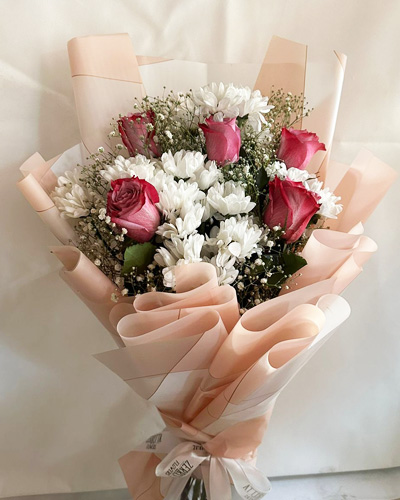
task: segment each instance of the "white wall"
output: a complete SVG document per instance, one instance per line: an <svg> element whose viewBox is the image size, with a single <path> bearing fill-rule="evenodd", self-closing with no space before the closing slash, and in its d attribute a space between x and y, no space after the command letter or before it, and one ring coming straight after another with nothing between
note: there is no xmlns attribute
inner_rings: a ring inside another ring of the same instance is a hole
<svg viewBox="0 0 400 500"><path fill-rule="evenodd" d="M116 459L157 427L156 415L147 406L89 355L114 347L104 330L57 276L59 265L46 248L54 239L15 188L19 165L36 150L48 159L79 141L65 43L74 36L128 31L138 54L214 62L261 62L270 38L274 34L326 49L336 49L349 57L332 158L349 163L363 145L399 171L400 143L400 66L398 62L400 3L395 0L246 0L180 0L1 0L0 5L0 127L3 150L0 165L0 253L1 296L0 307L0 497L27 494L119 488L125 486ZM399 186L397 182L365 227L367 234L378 242L380 249L367 266L365 271L345 294L353 309L352 317L286 389L279 400L259 460L268 475L284 475L400 466L399 327Z"/></svg>

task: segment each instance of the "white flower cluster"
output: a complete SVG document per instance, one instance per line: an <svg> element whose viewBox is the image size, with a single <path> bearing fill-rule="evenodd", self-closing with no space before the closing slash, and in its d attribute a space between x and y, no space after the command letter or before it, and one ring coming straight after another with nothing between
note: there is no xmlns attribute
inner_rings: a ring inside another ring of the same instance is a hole
<svg viewBox="0 0 400 500"><path fill-rule="evenodd" d="M225 118L242 117L248 116L246 124L257 132L261 131L263 125L268 125L264 115L274 107L268 104L268 97L263 97L259 90L252 91L249 87L234 86L233 84L216 83L212 83L200 88L193 93L193 101L194 105L199 107L201 120L211 115L213 115L215 121L221 121Z"/></svg>
<svg viewBox="0 0 400 500"><path fill-rule="evenodd" d="M76 168L72 171L68 171L58 178L57 185L54 190L52 196L54 202L61 214L65 218L80 218L88 215L96 194L88 189L86 187L80 180L80 169Z"/></svg>
<svg viewBox="0 0 400 500"><path fill-rule="evenodd" d="M320 208L317 213L323 217L336 219L338 214L342 211L343 207L339 202L341 198L336 196L327 188L323 188L323 183L317 179L314 174L310 174L307 170L303 170L292 167L288 169L287 168L284 162L276 161L267 167L266 172L272 181L276 176L282 180L289 179L295 182L301 182L307 190L314 192L320 197L318 201Z"/></svg>
<svg viewBox="0 0 400 500"><path fill-rule="evenodd" d="M164 282L166 286L174 287L174 267L186 263L204 261L210 262L216 267L220 284L228 284L234 282L238 272L233 266L238 259L242 260L261 250L257 245L261 239L262 231L252 224L251 217L242 218L240 214L247 214L256 206L246 194L242 186L232 181L222 182L221 173L214 161L208 163L200 152L180 151L173 155L169 152L162 155L161 160L156 162L154 178L160 175L155 172L159 169L166 175L163 186L157 185L150 176L147 180L157 188L160 200L159 207L165 218L165 222L156 231L162 238L163 246L157 249L155 261L164 268ZM222 221L220 227L214 226L210 235L203 235L198 232L201 225L206 222L212 223L213 218L224 218L231 215L230 220ZM227 225L222 237L214 233Z"/></svg>

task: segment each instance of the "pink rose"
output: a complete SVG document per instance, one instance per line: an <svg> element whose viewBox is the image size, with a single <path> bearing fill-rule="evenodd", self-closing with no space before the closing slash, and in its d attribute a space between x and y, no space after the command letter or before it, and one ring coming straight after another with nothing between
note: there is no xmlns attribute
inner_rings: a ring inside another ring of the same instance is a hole
<svg viewBox="0 0 400 500"><path fill-rule="evenodd" d="M283 127L280 146L277 152L277 157L284 162L288 168L293 167L304 170L307 166L314 154L319 150L325 151L326 149L324 144L319 142L319 139L317 135L306 130L296 130L292 128L287 129Z"/></svg>
<svg viewBox="0 0 400 500"><path fill-rule="evenodd" d="M152 156L159 157L160 153L159 149L154 141L155 132L154 125L154 113L149 110L146 114L141 113L131 114L118 120L118 126L121 137L124 144L127 148L130 155L133 156L137 154L141 154L147 156ZM153 127L151 130L147 130L149 125Z"/></svg>
<svg viewBox="0 0 400 500"><path fill-rule="evenodd" d="M127 229L127 235L138 243L148 242L154 235L156 230L160 223L160 214L155 204L160 200L156 188L146 181L136 177L119 179L111 182L111 189L108 193L107 198L107 214L111 217L111 221L121 227Z"/></svg>
<svg viewBox="0 0 400 500"><path fill-rule="evenodd" d="M219 165L223 165L236 162L239 158L239 152L241 145L241 140L240 129L236 124L236 118L226 119L221 122L214 121L214 118L207 118L204 124L199 125L205 136L207 155L210 160L214 160Z"/></svg>
<svg viewBox="0 0 400 500"><path fill-rule="evenodd" d="M295 242L301 237L313 215L318 211L319 207L318 201L320 197L313 192L307 190L301 182L296 182L289 180L280 180L277 176L269 184L269 201L263 217L264 223L271 228L279 225L286 232L281 236L289 243Z"/></svg>

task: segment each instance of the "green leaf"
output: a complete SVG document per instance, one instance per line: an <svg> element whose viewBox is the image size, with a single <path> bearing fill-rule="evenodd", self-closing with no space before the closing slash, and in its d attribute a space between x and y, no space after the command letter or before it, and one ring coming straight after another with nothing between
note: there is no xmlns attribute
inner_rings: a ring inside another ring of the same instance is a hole
<svg viewBox="0 0 400 500"><path fill-rule="evenodd" d="M142 244L136 244L129 247L125 250L124 257L124 264L122 269L122 273L126 274L132 271L133 268L137 268L139 272L145 269L153 260L156 248L156 246L151 243L147 242Z"/></svg>
<svg viewBox="0 0 400 500"><path fill-rule="evenodd" d="M241 117L237 117L236 122L238 127L240 128L245 124L248 119L248 114L244 115L246 116Z"/></svg>
<svg viewBox="0 0 400 500"><path fill-rule="evenodd" d="M282 261L282 265L286 274L290 274L292 275L296 273L296 272L307 264L307 262L304 258L297 254L293 253L282 253L281 255Z"/></svg>
<svg viewBox="0 0 400 500"><path fill-rule="evenodd" d="M286 280L285 276L292 275L307 264L307 262L304 258L294 253L287 252L283 253L275 254L272 261L274 266L282 266L282 272L274 272L268 280L269 286L282 286Z"/></svg>
<svg viewBox="0 0 400 500"><path fill-rule="evenodd" d="M269 177L265 169L264 168L260 168L256 175L256 179L257 185L260 190L264 189L267 185L269 180Z"/></svg>

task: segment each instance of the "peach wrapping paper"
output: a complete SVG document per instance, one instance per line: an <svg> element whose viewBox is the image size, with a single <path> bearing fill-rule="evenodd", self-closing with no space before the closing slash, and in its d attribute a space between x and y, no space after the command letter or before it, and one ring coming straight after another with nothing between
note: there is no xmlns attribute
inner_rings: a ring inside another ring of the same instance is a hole
<svg viewBox="0 0 400 500"><path fill-rule="evenodd" d="M130 328L125 324L128 317L121 320L121 327L128 335L122 338L127 347L95 357L104 363L142 397L154 403L160 411L165 412L172 417L182 419L184 411L206 373L212 359L227 336L227 332L219 314L210 308L206 311L193 312L190 316L179 317L179 310L173 312L140 313L130 323Z"/></svg>
<svg viewBox="0 0 400 500"><path fill-rule="evenodd" d="M378 204L397 177L397 173L390 167L378 159L370 152L364 149L359 152L357 156L340 181L337 186L334 186L335 194L341 197L344 208L337 220L329 221L330 228L340 231L348 231L360 221L364 223L373 212Z"/></svg>
<svg viewBox="0 0 400 500"><path fill-rule="evenodd" d="M57 208L52 200L49 196L56 184L57 178L52 169L52 167L59 157L57 157L46 162L39 153L35 153L19 168L24 177L17 185L20 190L32 207L54 235L60 242L67 245L76 242L76 236L71 226L68 221L62 218Z"/></svg>
<svg viewBox="0 0 400 500"><path fill-rule="evenodd" d="M132 299L127 299L122 297L116 285L109 280L77 247L67 246L50 247L50 251L62 262L63 267L60 271L60 276L95 315L103 325L111 334L115 342L120 346L124 345L121 339L110 321L109 316L115 304L111 297L113 293L120 302L127 301L132 302Z"/></svg>
<svg viewBox="0 0 400 500"><path fill-rule="evenodd" d="M191 440L203 442L205 449L214 456L233 458L250 457L260 442L271 414L276 397L289 381L323 343L340 323L348 317L350 310L345 300L339 296L325 294L333 285L334 279L323 284L318 283L260 305L245 313L228 336L218 314L210 304L210 291L204 294L204 284L200 285L198 295L196 289L185 290L175 295L191 295L182 301L171 296L170 302L177 305L176 313L180 313L179 304L183 303L185 308L193 304L195 312L177 319L178 314L172 314L174 310L164 311L165 293L155 292L141 296L141 307L152 306L151 312L141 312L121 319L117 327L127 347L95 356L144 398L155 403L172 431ZM161 485L160 480L151 477L158 463L157 459L151 460L142 452L132 452L121 459L121 465L134 498L141 498L142 484L151 485L147 498L163 498L159 492ZM215 272L208 263L183 265L177 276L177 287L182 290L181 279L189 283L188 276L196 283L208 282L211 271ZM218 367L219 383L214 383L214 393L206 399L197 397L203 381L211 377L213 363ZM141 470L143 476L138 485L136 474L131 475L131 470ZM159 295L159 310L154 306ZM148 464L143 470L141 460ZM238 313L232 304L232 314ZM232 381L227 384L226 375ZM201 305L200 297L206 301Z"/></svg>
<svg viewBox="0 0 400 500"><path fill-rule="evenodd" d="M335 285L334 289L335 293L341 293L354 278L362 271L362 267L365 263L377 249L376 243L371 239L358 232L363 232L363 228L362 224L358 224L351 232L347 233L323 229L314 230L301 254L307 260L307 265L301 269L297 275L289 281L289 289L282 289L281 294L287 293L293 290L304 286L331 278L335 278Z"/></svg>
<svg viewBox="0 0 400 500"><path fill-rule="evenodd" d="M138 67L138 63L128 34L107 35L80 37L72 39L68 44L68 49L74 93L82 142L89 153L94 154L100 146L106 146L107 137L111 129L110 125L112 118L118 118L119 113L126 114L131 111L135 96L141 99L144 95L144 90Z"/></svg>
<svg viewBox="0 0 400 500"><path fill-rule="evenodd" d="M311 161L307 168L312 173L321 170L322 179L328 164L336 122L346 65L346 56L333 50L329 59L324 61L325 71L329 76L318 88L319 95L313 111L309 117L305 117L296 124L295 128L307 128L311 131L316 132L320 139L326 146L326 152L319 152ZM307 72L309 65L309 53L307 46L293 41L274 36L271 41L256 82L254 88L260 90L265 95L269 95L272 87L276 89L282 88L286 92L290 92L295 95L302 94L309 98L307 90Z"/></svg>

